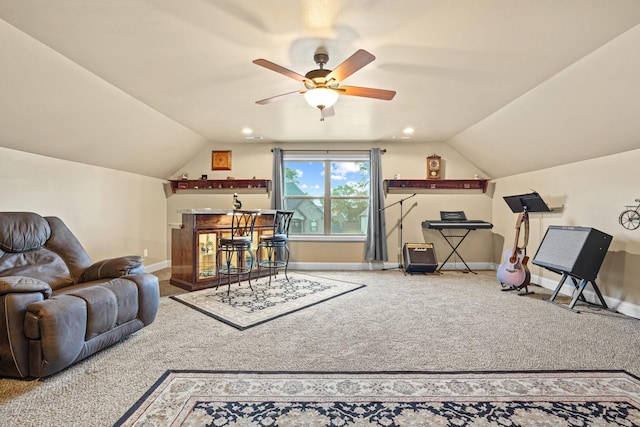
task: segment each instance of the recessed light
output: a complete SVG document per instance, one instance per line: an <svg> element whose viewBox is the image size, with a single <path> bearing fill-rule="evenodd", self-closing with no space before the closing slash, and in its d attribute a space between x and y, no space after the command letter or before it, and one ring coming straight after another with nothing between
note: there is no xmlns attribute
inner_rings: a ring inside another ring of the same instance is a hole
<svg viewBox="0 0 640 427"><path fill-rule="evenodd" d="M254 131L250 128L243 128L242 131L243 134L248 135L252 134L253 132Z"/></svg>
<svg viewBox="0 0 640 427"><path fill-rule="evenodd" d="M403 131L403 133L409 135L414 133L415 131L415 129L411 127L406 127Z"/></svg>

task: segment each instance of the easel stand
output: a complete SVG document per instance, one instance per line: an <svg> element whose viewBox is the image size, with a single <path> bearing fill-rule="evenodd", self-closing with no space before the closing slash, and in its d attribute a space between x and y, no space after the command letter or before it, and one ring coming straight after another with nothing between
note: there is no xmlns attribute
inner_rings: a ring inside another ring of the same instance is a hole
<svg viewBox="0 0 640 427"><path fill-rule="evenodd" d="M379 212L386 210L388 208L398 204L400 205L400 214L399 235L398 258L398 266L396 267L381 269L383 270L402 269L406 276L406 272L402 260L403 235L403 202L415 196L418 193L415 193L410 196L404 198L396 202L379 209Z"/></svg>
<svg viewBox="0 0 640 427"><path fill-rule="evenodd" d="M549 298L548 302L577 313L581 313L574 308L578 300L590 305L605 308L603 309L610 310L606 303L594 280L581 279L572 276L567 273L563 273L561 280L550 298ZM571 301L568 305L561 304L554 301L568 277L570 278L574 286L574 294ZM585 288L588 283L591 283L594 292L600 304L587 301L583 294Z"/></svg>

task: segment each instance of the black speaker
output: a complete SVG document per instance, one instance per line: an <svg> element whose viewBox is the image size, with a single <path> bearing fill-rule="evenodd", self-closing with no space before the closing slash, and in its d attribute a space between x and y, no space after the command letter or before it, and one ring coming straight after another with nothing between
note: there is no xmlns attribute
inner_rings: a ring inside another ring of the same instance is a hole
<svg viewBox="0 0 640 427"><path fill-rule="evenodd" d="M533 260L533 264L538 265L560 274L567 273L578 278L590 281L595 280L613 237L594 228L582 227L558 226L549 226Z"/></svg>
<svg viewBox="0 0 640 427"><path fill-rule="evenodd" d="M403 250L405 271L409 273L420 272L424 273L427 272L434 272L437 268L438 265L432 243L405 243Z"/></svg>

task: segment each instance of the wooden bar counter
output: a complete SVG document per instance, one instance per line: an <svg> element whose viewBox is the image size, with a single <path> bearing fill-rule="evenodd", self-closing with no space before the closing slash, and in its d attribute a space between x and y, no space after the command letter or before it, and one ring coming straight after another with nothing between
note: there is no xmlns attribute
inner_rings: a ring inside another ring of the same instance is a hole
<svg viewBox="0 0 640 427"><path fill-rule="evenodd" d="M217 243L221 235L229 235L231 226L231 218L232 210L216 209L189 209L179 211L182 215L182 223L180 227L171 229L171 274L170 283L186 290L191 291L207 288L215 287L219 281L216 268L216 259ZM252 247L256 249L259 235L267 230L271 230L275 211L269 210L261 210L255 224ZM221 283L226 283L226 275ZM252 277L258 273L254 270ZM241 280L247 278L245 273ZM268 269L263 272L268 273Z"/></svg>

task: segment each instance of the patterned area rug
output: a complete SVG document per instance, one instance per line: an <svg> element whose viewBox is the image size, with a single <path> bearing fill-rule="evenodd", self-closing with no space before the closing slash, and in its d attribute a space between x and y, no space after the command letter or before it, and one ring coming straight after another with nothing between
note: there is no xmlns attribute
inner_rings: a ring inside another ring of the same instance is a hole
<svg viewBox="0 0 640 427"><path fill-rule="evenodd" d="M116 426L300 426L475 426L640 426L640 379L623 371L597 371L457 373L276 373L185 371L167 371L139 402L119 420Z"/></svg>
<svg viewBox="0 0 640 427"><path fill-rule="evenodd" d="M283 274L273 277L270 286L267 277L252 281L253 291L246 281L239 284L231 284L231 292L227 296L227 284L217 289L213 288L171 296L171 298L241 330L249 328L336 297L361 288L365 285L324 278L298 273L289 273L289 282Z"/></svg>

